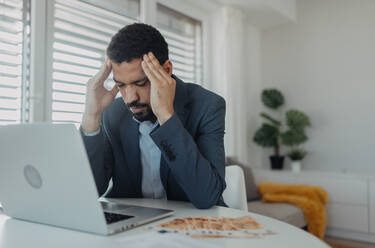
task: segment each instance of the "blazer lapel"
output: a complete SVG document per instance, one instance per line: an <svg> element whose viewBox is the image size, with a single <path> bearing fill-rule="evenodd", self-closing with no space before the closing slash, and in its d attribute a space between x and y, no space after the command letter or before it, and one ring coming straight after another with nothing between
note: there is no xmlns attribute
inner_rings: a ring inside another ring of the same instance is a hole
<svg viewBox="0 0 375 248"><path fill-rule="evenodd" d="M142 196L142 168L140 160L139 139L139 124L135 121L129 116L128 118L124 118L120 128L121 132L121 139L123 146L123 151L125 155L126 162L126 166L127 166L131 176L130 177L133 182L137 195Z"/></svg>

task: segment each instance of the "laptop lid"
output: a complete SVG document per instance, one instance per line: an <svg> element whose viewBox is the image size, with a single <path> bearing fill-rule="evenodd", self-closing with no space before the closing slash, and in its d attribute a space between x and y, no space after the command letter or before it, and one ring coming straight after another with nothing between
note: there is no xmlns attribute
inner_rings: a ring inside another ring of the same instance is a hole
<svg viewBox="0 0 375 248"><path fill-rule="evenodd" d="M57 125L49 124L21 124L0 127L0 201L6 214L15 218L74 229L103 234L108 232L102 209L98 200L98 194L81 136L74 125L68 124Z"/></svg>

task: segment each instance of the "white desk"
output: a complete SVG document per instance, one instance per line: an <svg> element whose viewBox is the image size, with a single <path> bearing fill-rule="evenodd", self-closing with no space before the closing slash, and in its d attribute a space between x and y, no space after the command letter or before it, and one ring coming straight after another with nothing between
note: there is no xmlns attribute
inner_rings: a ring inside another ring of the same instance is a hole
<svg viewBox="0 0 375 248"><path fill-rule="evenodd" d="M28 248L35 247L40 248L49 247L60 248L86 247L90 248L103 247L107 248L118 247L132 247L131 244L121 243L120 240L127 236L142 233L149 232L144 230L146 226L164 222L167 220L177 218L183 218L187 216L202 216L235 217L249 215L269 229L278 234L268 236L263 239L204 239L203 241L215 244L218 247L267 247L290 248L294 247L313 248L325 248L330 247L314 236L302 230L290 225L271 218L251 213L223 207L216 207L206 210L200 210L193 207L191 203L146 199L126 199L116 201L127 204L135 204L145 206L172 209L176 211L175 215L128 231L113 235L108 237L43 225L12 219L0 214L0 248ZM167 239L169 234L164 234Z"/></svg>

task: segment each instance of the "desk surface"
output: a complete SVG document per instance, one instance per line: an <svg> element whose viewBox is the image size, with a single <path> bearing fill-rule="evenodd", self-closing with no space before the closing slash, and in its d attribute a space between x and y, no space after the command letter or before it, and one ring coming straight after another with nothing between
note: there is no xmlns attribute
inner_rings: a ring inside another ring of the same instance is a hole
<svg viewBox="0 0 375 248"><path fill-rule="evenodd" d="M117 247L129 247L128 244L119 242L128 236L147 232L144 227L161 223L174 218L183 218L187 216L204 216L235 217L249 215L269 229L277 233L276 235L271 235L261 239L204 239L204 242L212 243L219 247L276 247L280 248L284 247L325 248L330 247L309 233L290 225L271 218L256 214L238 210L222 207L215 207L205 210L196 209L192 204L185 202L179 202L162 200L142 199L124 199L115 201L127 204L172 209L176 211L173 216L111 236L102 236L39 224L16 220L0 214L0 248L49 247L59 248L60 247L91 247L89 248L104 247L108 248ZM168 239L168 233L164 235Z"/></svg>

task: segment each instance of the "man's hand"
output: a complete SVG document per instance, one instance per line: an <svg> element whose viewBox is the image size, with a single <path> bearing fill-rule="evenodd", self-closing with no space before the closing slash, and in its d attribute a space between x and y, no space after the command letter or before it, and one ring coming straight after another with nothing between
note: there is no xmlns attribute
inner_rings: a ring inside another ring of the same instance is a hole
<svg viewBox="0 0 375 248"><path fill-rule="evenodd" d="M83 115L82 124L82 128L84 132L89 133L97 131L100 127L100 121L102 114L106 108L110 106L113 101L119 90L116 84L109 92L104 86L104 81L106 80L112 69L111 61L107 59L100 71L92 78L88 81L87 86L86 96L85 111Z"/></svg>
<svg viewBox="0 0 375 248"><path fill-rule="evenodd" d="M155 56L150 52L144 55L142 65L143 70L150 81L151 85L150 101L153 112L157 118L161 126L174 114L174 108L173 106L175 94L176 82L163 68L159 63Z"/></svg>

